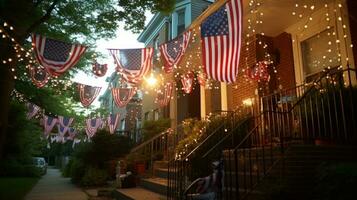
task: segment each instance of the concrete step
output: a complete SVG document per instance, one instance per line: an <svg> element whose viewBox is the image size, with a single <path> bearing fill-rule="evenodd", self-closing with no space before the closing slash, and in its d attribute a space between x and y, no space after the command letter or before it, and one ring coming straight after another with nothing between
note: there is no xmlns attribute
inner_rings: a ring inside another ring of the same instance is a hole
<svg viewBox="0 0 357 200"><path fill-rule="evenodd" d="M117 200L165 200L166 198L166 196L158 194L146 189L139 187L134 188L118 189L113 191L113 197Z"/></svg>
<svg viewBox="0 0 357 200"><path fill-rule="evenodd" d="M153 178L151 178L141 179L140 184L140 186L146 189L151 191L162 195L166 195L167 193L167 188L168 182L167 184L167 179L155 177Z"/></svg>

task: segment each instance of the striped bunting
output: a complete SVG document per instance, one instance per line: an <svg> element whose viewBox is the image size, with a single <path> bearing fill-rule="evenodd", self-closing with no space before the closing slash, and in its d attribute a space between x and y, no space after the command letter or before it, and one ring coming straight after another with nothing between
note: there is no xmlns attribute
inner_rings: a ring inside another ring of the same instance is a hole
<svg viewBox="0 0 357 200"><path fill-rule="evenodd" d="M62 74L75 65L79 60L82 55L86 50L86 47L78 44L72 44L52 39L36 34L32 34L32 42L34 49L35 56L39 64L46 68L49 73L54 76L58 76Z"/></svg>
<svg viewBox="0 0 357 200"><path fill-rule="evenodd" d="M119 125L120 115L119 113L115 114L110 114L107 118L107 123L109 127L109 130L111 134L115 134L114 133L118 126Z"/></svg>
<svg viewBox="0 0 357 200"><path fill-rule="evenodd" d="M157 96L156 101L159 105L161 107L167 106L171 99L173 89L173 85L174 86L172 82L167 82L163 89L157 91Z"/></svg>
<svg viewBox="0 0 357 200"><path fill-rule="evenodd" d="M179 63L187 48L190 41L191 35L191 30L185 32L181 35L175 39L167 42L163 44L159 47L164 63L164 71L167 73L172 73L175 66Z"/></svg>
<svg viewBox="0 0 357 200"><path fill-rule="evenodd" d="M136 94L137 88L133 87L135 88L112 88L112 95L115 102L117 106L121 108L126 106L130 101L135 94Z"/></svg>
<svg viewBox="0 0 357 200"><path fill-rule="evenodd" d="M80 100L83 106L86 107L90 106L91 104L96 98L99 94L101 89L101 87L94 87L82 84L78 84L78 88L80 96Z"/></svg>
<svg viewBox="0 0 357 200"><path fill-rule="evenodd" d="M189 94L192 92L194 80L194 76L193 72L189 71L189 72L183 75L181 79L182 87L182 91L183 89L184 93Z"/></svg>
<svg viewBox="0 0 357 200"><path fill-rule="evenodd" d="M29 67L30 76L33 83L36 87L41 88L45 86L49 80L49 75L46 70L45 68L41 67Z"/></svg>
<svg viewBox="0 0 357 200"><path fill-rule="evenodd" d="M50 117L46 115L43 116L44 128L44 135L47 139L49 135L52 130L57 123L57 119L52 117Z"/></svg>
<svg viewBox="0 0 357 200"><path fill-rule="evenodd" d="M41 108L36 105L31 103L26 103L26 107L28 108L28 111L26 115L26 118L29 119L33 118L39 111L40 109Z"/></svg>
<svg viewBox="0 0 357 200"><path fill-rule="evenodd" d="M96 133L98 129L101 125L102 123L102 119L100 118L96 118L94 119L86 119L86 126L85 131L86 129L86 133L88 137L89 138L93 137Z"/></svg>
<svg viewBox="0 0 357 200"><path fill-rule="evenodd" d="M154 52L153 48L143 48L141 49L108 49L110 53L113 57L116 65L117 66L116 70L122 75L123 79L127 82L135 85L141 82L144 76L146 76L151 71L152 65L153 52Z"/></svg>

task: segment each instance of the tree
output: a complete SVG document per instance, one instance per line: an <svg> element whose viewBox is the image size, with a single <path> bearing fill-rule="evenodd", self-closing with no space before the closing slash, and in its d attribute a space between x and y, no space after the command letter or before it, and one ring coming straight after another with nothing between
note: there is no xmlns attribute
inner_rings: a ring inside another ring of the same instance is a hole
<svg viewBox="0 0 357 200"><path fill-rule="evenodd" d="M13 68L19 71L24 70L24 66L18 62L17 55L19 54L14 48L14 44L30 47L29 41L26 39L34 32L65 41L74 42L80 42L88 46L93 46L94 42L99 38L109 38L115 36L115 31L119 26L119 22L125 22L124 28L137 32L143 28L145 19L145 10L160 11L169 12L173 7L175 0L137 0L133 1L129 0L0 0L0 25L4 25L5 22L10 24L1 29L3 33L7 37L0 39L0 124L0 160L2 156L3 145L5 141L8 124L8 118L10 95L15 85ZM83 69L90 60L90 55L91 51L84 56L81 62L77 64L76 69ZM68 73L60 78L66 80L74 73ZM24 80L20 76L19 80ZM62 85L55 84L59 87ZM75 68L71 71L75 72Z"/></svg>

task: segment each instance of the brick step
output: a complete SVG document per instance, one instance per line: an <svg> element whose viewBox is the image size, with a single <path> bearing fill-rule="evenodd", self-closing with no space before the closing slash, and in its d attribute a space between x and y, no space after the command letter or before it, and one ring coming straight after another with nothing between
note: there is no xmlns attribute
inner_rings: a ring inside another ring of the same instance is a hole
<svg viewBox="0 0 357 200"><path fill-rule="evenodd" d="M140 184L141 187L151 191L162 195L166 195L167 193L167 188L168 182L167 184L167 179L155 177L156 178L151 178L141 179Z"/></svg>
<svg viewBox="0 0 357 200"><path fill-rule="evenodd" d="M114 199L121 200L136 200L140 199L151 200L161 200L166 199L166 196L158 194L149 190L139 187L135 187L137 188L118 189L113 191L113 195Z"/></svg>

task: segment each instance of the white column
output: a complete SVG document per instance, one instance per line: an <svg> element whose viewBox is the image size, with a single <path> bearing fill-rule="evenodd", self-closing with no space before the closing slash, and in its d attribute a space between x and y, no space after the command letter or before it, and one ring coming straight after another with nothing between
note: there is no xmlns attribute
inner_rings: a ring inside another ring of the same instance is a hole
<svg viewBox="0 0 357 200"><path fill-rule="evenodd" d="M228 109L228 88L226 83L221 82L221 110L223 111L227 111Z"/></svg>

